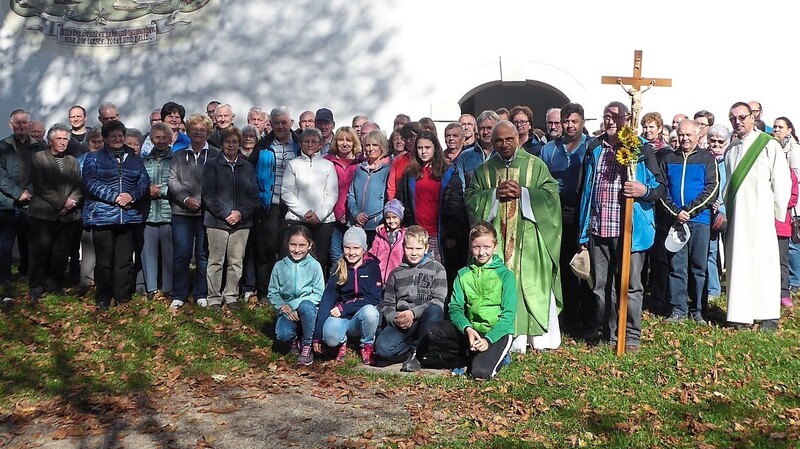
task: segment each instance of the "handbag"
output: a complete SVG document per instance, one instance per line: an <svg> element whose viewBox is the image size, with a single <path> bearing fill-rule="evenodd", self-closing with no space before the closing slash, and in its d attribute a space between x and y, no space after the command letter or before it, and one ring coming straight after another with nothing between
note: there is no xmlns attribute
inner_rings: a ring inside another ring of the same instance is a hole
<svg viewBox="0 0 800 449"><path fill-rule="evenodd" d="M800 243L800 216L793 215L792 220L792 230L791 241L796 244Z"/></svg>

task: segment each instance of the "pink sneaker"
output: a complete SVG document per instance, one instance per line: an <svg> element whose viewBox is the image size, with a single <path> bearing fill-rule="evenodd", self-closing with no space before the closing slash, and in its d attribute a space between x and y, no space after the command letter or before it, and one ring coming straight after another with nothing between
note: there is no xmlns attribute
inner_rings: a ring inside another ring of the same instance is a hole
<svg viewBox="0 0 800 449"><path fill-rule="evenodd" d="M336 359L337 362L344 362L346 358L347 351L347 347L346 343L340 345Z"/></svg>
<svg viewBox="0 0 800 449"><path fill-rule="evenodd" d="M791 297L783 297L785 298L781 298L781 302L782 306L786 308L790 308L793 307L793 303Z"/></svg>
<svg viewBox="0 0 800 449"><path fill-rule="evenodd" d="M373 357L374 345L372 344L365 344L361 346L361 351L362 363L365 365L372 365L373 361Z"/></svg>

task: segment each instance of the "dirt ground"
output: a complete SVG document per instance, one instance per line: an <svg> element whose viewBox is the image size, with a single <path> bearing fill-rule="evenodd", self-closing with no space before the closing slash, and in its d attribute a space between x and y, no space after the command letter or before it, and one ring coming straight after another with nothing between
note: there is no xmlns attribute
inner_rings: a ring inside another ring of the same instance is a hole
<svg viewBox="0 0 800 449"><path fill-rule="evenodd" d="M119 397L86 395L31 404L21 401L0 414L0 448L82 449L95 448L163 449L172 448L215 448L219 449L373 447L380 442L414 433L411 415L414 409L422 408L421 399L405 391L395 391L382 379L365 380L358 376L340 377L332 367L324 366L303 371L274 366L236 378L220 376L190 379L169 379L149 392ZM397 371L396 367L390 367L373 371Z"/></svg>

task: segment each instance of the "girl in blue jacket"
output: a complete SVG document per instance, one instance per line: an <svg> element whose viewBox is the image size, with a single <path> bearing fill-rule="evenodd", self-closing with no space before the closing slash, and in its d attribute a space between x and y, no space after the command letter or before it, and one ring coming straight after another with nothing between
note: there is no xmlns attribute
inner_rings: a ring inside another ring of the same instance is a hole
<svg viewBox="0 0 800 449"><path fill-rule="evenodd" d="M277 262L272 271L269 284L268 297L278 315L276 326L276 336L279 341L290 342L293 351L299 350L298 366L310 366L313 362L312 343L317 317L317 307L322 297L324 283L321 265L310 253L313 247L313 240L310 232L305 226L297 225L289 229L287 243L289 254ZM303 332L298 346L298 325Z"/></svg>
<svg viewBox="0 0 800 449"><path fill-rule="evenodd" d="M313 348L315 352L322 352L322 341L329 347L339 347L337 361L343 361L346 354L347 336L360 337L362 362L368 365L372 364L373 345L380 320L380 315L377 308L383 293L383 286L380 268L376 260L364 257L367 250L367 239L365 231L359 227L351 227L345 233L343 239L344 254L339 261L335 272L330 276L321 301L314 334Z"/></svg>

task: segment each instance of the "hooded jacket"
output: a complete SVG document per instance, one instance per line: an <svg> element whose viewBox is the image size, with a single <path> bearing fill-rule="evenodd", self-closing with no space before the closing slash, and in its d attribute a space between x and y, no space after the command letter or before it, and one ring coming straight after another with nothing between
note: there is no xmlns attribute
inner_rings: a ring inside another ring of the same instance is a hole
<svg viewBox="0 0 800 449"><path fill-rule="evenodd" d="M467 327L471 327L480 334L493 343L497 342L503 336L513 334L517 300L516 284L515 275L506 267L498 254L494 254L491 260L482 266L475 264L473 260L470 264L459 271L454 283L449 306L449 315L452 322L459 331L464 333Z"/></svg>
<svg viewBox="0 0 800 449"><path fill-rule="evenodd" d="M388 232L384 226L377 234L368 253L379 262L383 282L386 282L391 272L402 263L404 255L403 243L405 237L406 229L401 226L398 230L399 234L394 244L390 244L388 238Z"/></svg>
<svg viewBox="0 0 800 449"><path fill-rule="evenodd" d="M427 253L416 266L411 266L408 262L404 262L391 272L385 286L384 295L380 305L380 312L390 326L394 321L399 311L411 310L415 319L420 318L429 305L438 305L443 311L448 288L447 278L445 269L439 262L435 261L431 254Z"/></svg>

